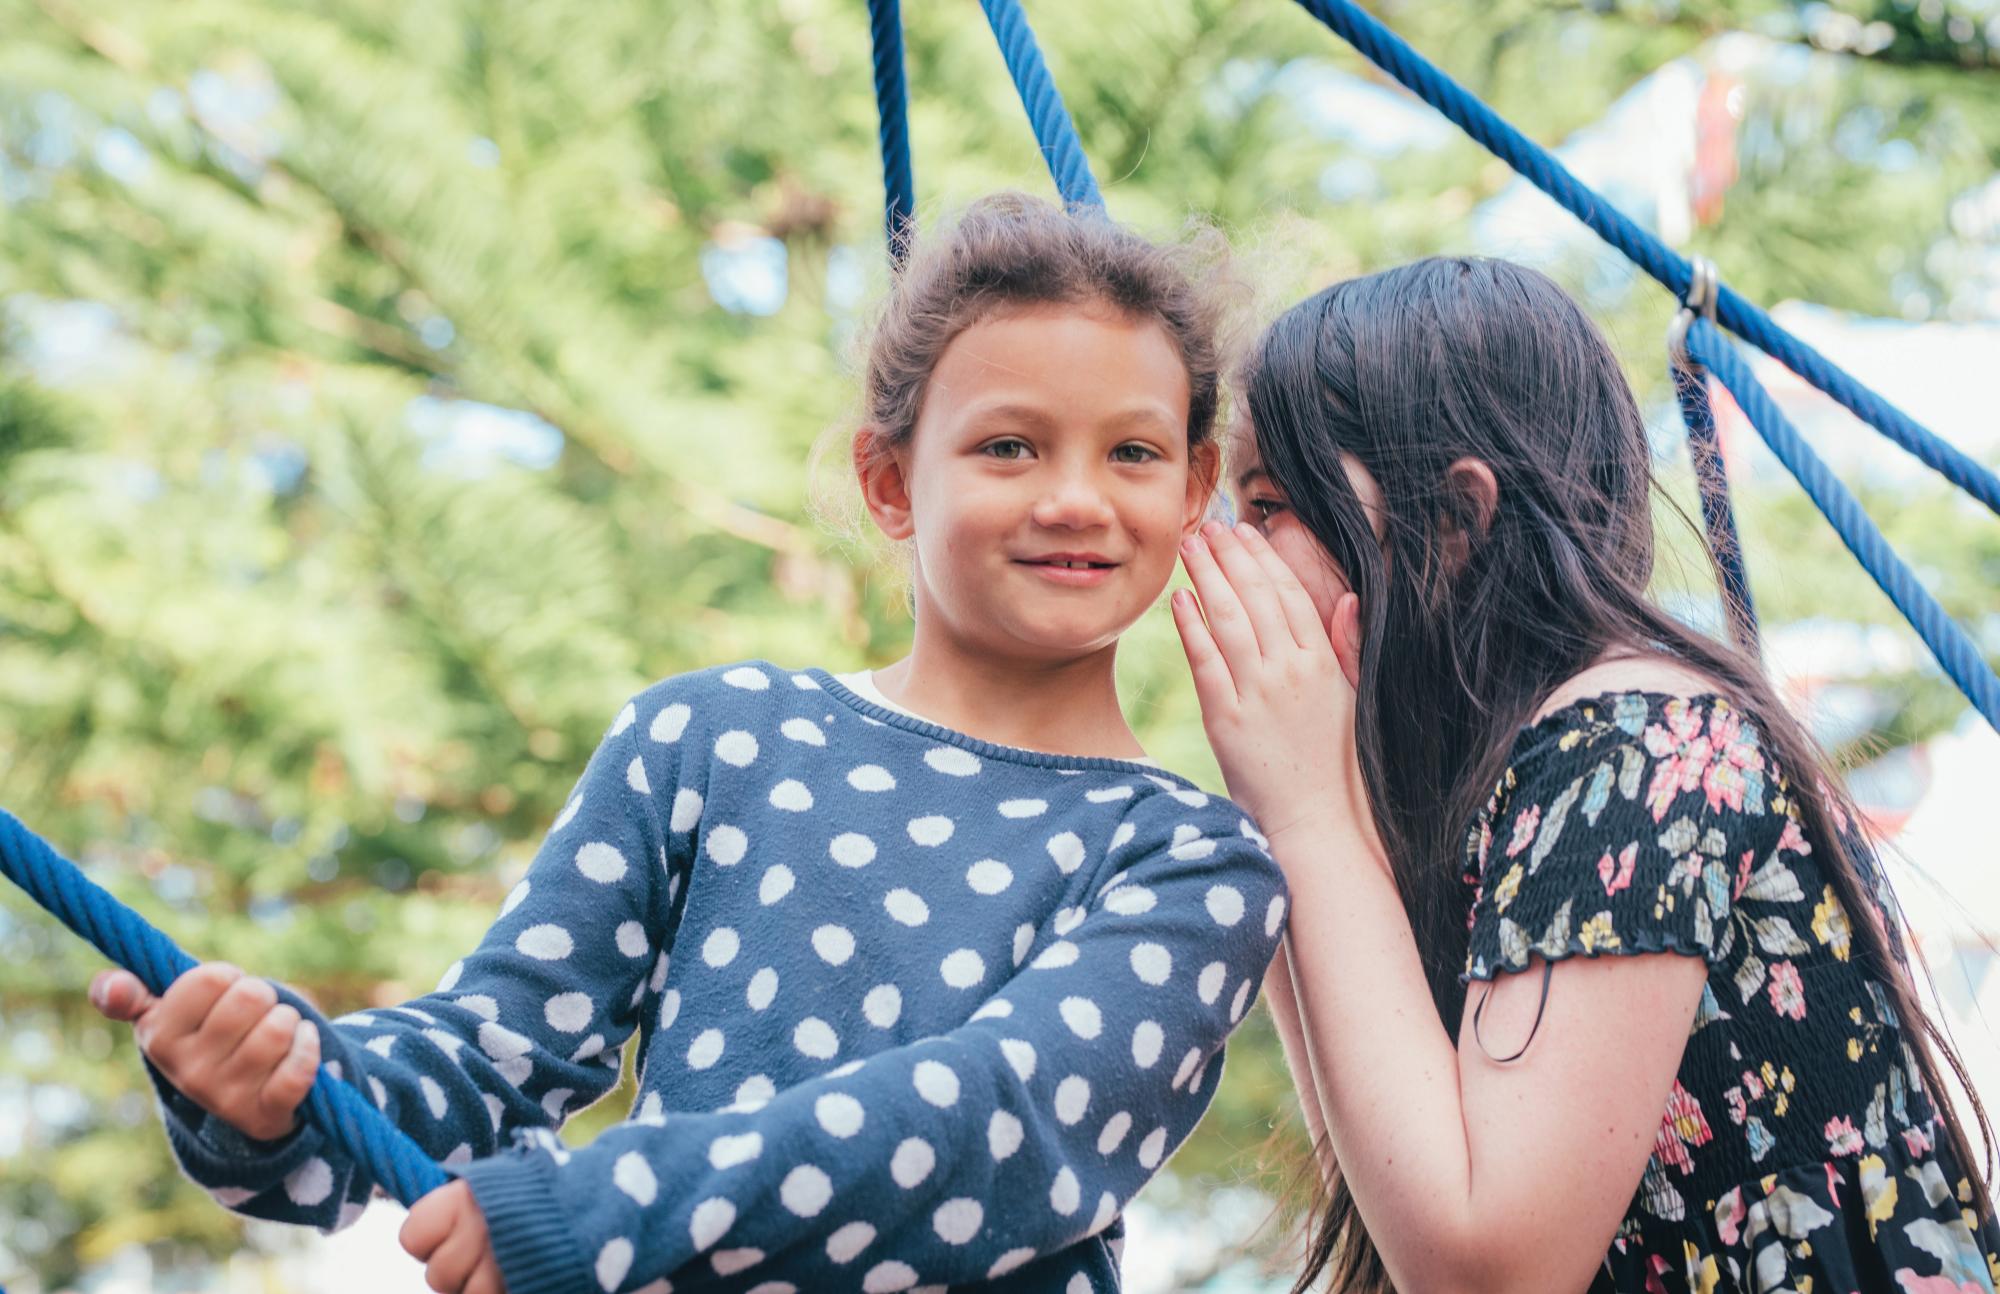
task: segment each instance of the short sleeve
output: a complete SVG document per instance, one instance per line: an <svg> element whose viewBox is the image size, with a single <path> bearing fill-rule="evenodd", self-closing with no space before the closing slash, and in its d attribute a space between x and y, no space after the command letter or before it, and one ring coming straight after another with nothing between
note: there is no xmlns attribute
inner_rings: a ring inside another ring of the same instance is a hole
<svg viewBox="0 0 2000 1294"><path fill-rule="evenodd" d="M1700 958L1714 966L1728 950L1731 916L1737 904L1764 889L1792 884L1785 857L1799 831L1767 785L1766 756L1757 730L1721 697L1667 698L1634 693L1577 704L1550 716L1517 739L1515 758L1468 838L1468 875L1474 882L1465 980L1480 980L1527 968L1530 959L1671 952Z"/></svg>

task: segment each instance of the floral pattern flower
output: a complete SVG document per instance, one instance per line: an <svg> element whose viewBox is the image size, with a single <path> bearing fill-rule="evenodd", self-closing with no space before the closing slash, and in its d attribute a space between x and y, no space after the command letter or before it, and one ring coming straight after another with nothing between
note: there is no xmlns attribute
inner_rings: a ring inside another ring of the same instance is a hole
<svg viewBox="0 0 2000 1294"><path fill-rule="evenodd" d="M1839 1116L1827 1122L1825 1132L1829 1153L1836 1155L1851 1155L1859 1153L1864 1144L1861 1133L1855 1128L1851 1119L1846 1116Z"/></svg>
<svg viewBox="0 0 2000 1294"><path fill-rule="evenodd" d="M1824 887L1822 901L1815 906L1811 926L1814 936L1839 960L1847 960L1851 945L1852 931L1845 909L1839 902L1830 885Z"/></svg>
<svg viewBox="0 0 2000 1294"><path fill-rule="evenodd" d="M1638 850L1637 841L1629 843L1615 859L1608 849L1598 862L1598 874L1608 897L1630 886Z"/></svg>
<svg viewBox="0 0 2000 1294"><path fill-rule="evenodd" d="M1795 964L1788 960L1777 963L1770 968L1769 993L1773 1009L1780 1015L1793 1020L1803 1020L1807 1011L1803 985Z"/></svg>

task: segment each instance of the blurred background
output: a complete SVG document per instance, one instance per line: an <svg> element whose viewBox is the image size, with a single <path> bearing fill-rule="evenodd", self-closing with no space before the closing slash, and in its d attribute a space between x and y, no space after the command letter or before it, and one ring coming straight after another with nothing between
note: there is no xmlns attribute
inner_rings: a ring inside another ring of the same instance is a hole
<svg viewBox="0 0 2000 1294"><path fill-rule="evenodd" d="M301 985L334 1013L415 996L482 933L618 703L655 677L748 655L846 669L894 660L910 635L895 575L810 511L809 448L849 425L855 339L886 280L866 15L860 0L561 4L380 0L0 0L0 800L189 949ZM1379 0L1374 10L1622 207L1968 453L2000 464L2000 0ZM1651 418L1668 495L1692 511L1686 454L1663 371L1666 295L1284 0L1070 0L1028 6L1118 219L1169 236L1194 212L1234 236L1270 310L1328 281L1438 250L1509 255L1557 274L1611 332ZM337 1238L243 1223L175 1173L128 1032L102 1026L82 995L99 958L10 889L0 889L0 1284L14 1293L423 1291L386 1202ZM1944 1010L1991 1098L1998 1094L2000 863L1991 811L2000 746L1729 408L1721 424L1771 662L1885 835ZM1241 1032L1210 1120L1130 1212L1129 1290L1282 1290L1270 1155L1298 1137L1284 1064L1261 1012ZM996 186L1051 192L1014 91L972 0L907 4L915 175L927 221ZM2000 523L1767 362L1759 371L1949 610L2000 656ZM1164 607L1133 631L1120 670L1140 736L1163 761L1218 786ZM1660 596L1696 623L1719 624L1698 544L1669 509ZM566 1130L578 1142L625 1111L629 1085Z"/></svg>

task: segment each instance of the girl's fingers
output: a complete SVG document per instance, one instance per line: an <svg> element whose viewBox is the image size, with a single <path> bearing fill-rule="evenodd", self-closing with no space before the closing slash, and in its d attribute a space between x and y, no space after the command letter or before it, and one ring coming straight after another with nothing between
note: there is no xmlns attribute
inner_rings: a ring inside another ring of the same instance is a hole
<svg viewBox="0 0 2000 1294"><path fill-rule="evenodd" d="M239 968L221 961L202 964L180 975L134 1025L140 1048L172 1075L179 1053L194 1039L216 1004L244 974Z"/></svg>
<svg viewBox="0 0 2000 1294"><path fill-rule="evenodd" d="M218 1076L259 1085L289 1054L301 1020L298 1011L286 1004L281 1003L264 1014L244 1035L230 1054L217 1067Z"/></svg>
<svg viewBox="0 0 2000 1294"><path fill-rule="evenodd" d="M1239 597L1218 565L1205 539L1198 534L1182 545L1183 562L1192 580L1209 633L1234 678L1247 678L1262 656L1254 630Z"/></svg>
<svg viewBox="0 0 2000 1294"><path fill-rule="evenodd" d="M486 1253L482 1257L465 1285L465 1294L506 1294L504 1283L489 1243Z"/></svg>
<svg viewBox="0 0 2000 1294"><path fill-rule="evenodd" d="M129 1022L137 1019L158 1001L135 975L122 969L109 969L100 972L93 978L89 990L90 1002L108 1019L120 1022Z"/></svg>
<svg viewBox="0 0 2000 1294"><path fill-rule="evenodd" d="M270 1009L244 1037L218 1072L226 1081L240 1084L254 1095L260 1094L298 1047L300 1033L310 1027L292 1006L282 1002Z"/></svg>
<svg viewBox="0 0 2000 1294"><path fill-rule="evenodd" d="M454 1189L465 1189L460 1182L455 1181L426 1194L411 1208L399 1233L399 1244L418 1261L426 1261L432 1253L449 1235L456 1212L453 1206Z"/></svg>
<svg viewBox="0 0 2000 1294"><path fill-rule="evenodd" d="M1202 617L1194 595L1185 590L1177 590L1172 596L1171 607L1204 714L1211 714L1234 700L1236 694L1233 678Z"/></svg>
<svg viewBox="0 0 2000 1294"><path fill-rule="evenodd" d="M264 1074L258 1092L258 1106L274 1124L297 1118L297 1112L315 1079L320 1058L319 1035L313 1022L301 1020L291 1033L284 1052Z"/></svg>
<svg viewBox="0 0 2000 1294"><path fill-rule="evenodd" d="M1261 653L1267 656L1294 645L1282 607L1262 565L1243 543L1239 531L1219 524L1203 529L1217 564L1241 603Z"/></svg>
<svg viewBox="0 0 2000 1294"><path fill-rule="evenodd" d="M453 1294L469 1289L469 1281L481 1260L490 1250L485 1230L461 1209L458 1213L451 1230L432 1253L426 1265L426 1279L433 1289Z"/></svg>
<svg viewBox="0 0 2000 1294"><path fill-rule="evenodd" d="M1255 526L1245 524L1238 527L1237 533L1242 546L1258 561L1275 593L1294 641L1300 648L1315 649L1327 641L1326 629L1311 598L1297 577Z"/></svg>
<svg viewBox="0 0 2000 1294"><path fill-rule="evenodd" d="M267 980L243 974L227 987L215 1001L202 1021L195 1041L202 1055L220 1070L228 1067L228 1060L266 1017L281 1005L275 989ZM286 1005L282 1010L296 1017L296 1011Z"/></svg>

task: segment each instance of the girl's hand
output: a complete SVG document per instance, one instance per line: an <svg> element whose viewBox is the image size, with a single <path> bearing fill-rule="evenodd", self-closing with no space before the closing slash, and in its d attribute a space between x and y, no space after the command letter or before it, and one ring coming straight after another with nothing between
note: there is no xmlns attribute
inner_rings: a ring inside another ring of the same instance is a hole
<svg viewBox="0 0 2000 1294"><path fill-rule="evenodd" d="M467 1182L456 1180L427 1194L411 1209L398 1237L405 1250L425 1265L426 1283L440 1294L506 1294L491 1244L486 1221Z"/></svg>
<svg viewBox="0 0 2000 1294"><path fill-rule="evenodd" d="M205 963L180 976L156 999L130 971L100 971L90 986L90 1000L107 1019L132 1023L139 1048L176 1089L250 1138L269 1141L283 1137L297 1127L297 1109L313 1083L321 1057L317 1028L289 1004L281 1002L272 984L226 963Z"/></svg>
<svg viewBox="0 0 2000 1294"><path fill-rule="evenodd" d="M1213 521L1183 544L1182 553L1196 592L1174 594L1173 612L1202 707L1204 727L1233 799L1244 806L1271 838L1337 824L1360 828L1372 838L1372 820L1354 746L1354 686L1359 660L1358 600L1351 592L1341 595L1332 619L1343 648L1338 653L1308 593L1259 532L1247 524L1231 530Z"/></svg>

